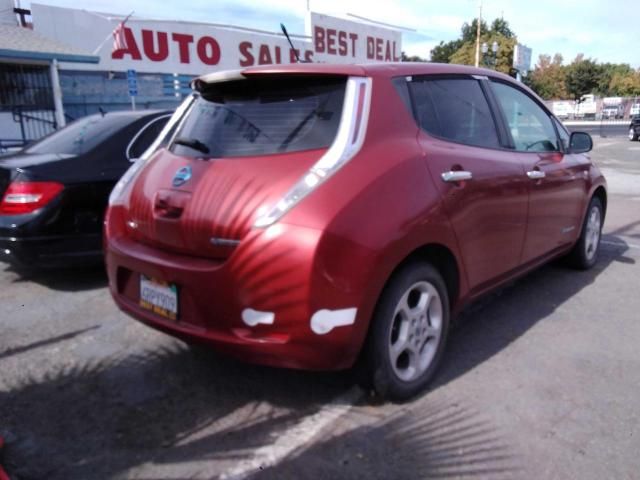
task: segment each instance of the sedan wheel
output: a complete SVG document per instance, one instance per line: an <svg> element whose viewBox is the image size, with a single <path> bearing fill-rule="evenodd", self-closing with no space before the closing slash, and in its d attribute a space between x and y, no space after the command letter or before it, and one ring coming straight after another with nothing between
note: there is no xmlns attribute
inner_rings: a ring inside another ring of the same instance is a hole
<svg viewBox="0 0 640 480"><path fill-rule="evenodd" d="M440 273L431 264L419 262L407 265L395 273L384 290L375 311L361 365L364 369L364 378L367 387L371 387L381 397L396 400L404 400L424 389L436 372L445 347L449 323L449 303L447 289Z"/></svg>
<svg viewBox="0 0 640 480"><path fill-rule="evenodd" d="M630 141L633 141L638 140L638 136L635 132L635 129L630 127L628 137Z"/></svg>
<svg viewBox="0 0 640 480"><path fill-rule="evenodd" d="M604 209L601 201L598 197L593 197L590 202L582 228L580 237L568 257L571 264L576 268L585 270L591 268L597 261L604 215Z"/></svg>
<svg viewBox="0 0 640 480"><path fill-rule="evenodd" d="M585 251L585 257L591 261L596 254L599 246L601 230L601 212L597 205L592 205L586 225Z"/></svg>
<svg viewBox="0 0 640 480"><path fill-rule="evenodd" d="M435 287L430 282L422 281L414 284L403 294L395 309L389 336L389 357L393 370L397 377L406 382L413 381L426 371L431 364L435 356L442 331L442 301Z"/></svg>

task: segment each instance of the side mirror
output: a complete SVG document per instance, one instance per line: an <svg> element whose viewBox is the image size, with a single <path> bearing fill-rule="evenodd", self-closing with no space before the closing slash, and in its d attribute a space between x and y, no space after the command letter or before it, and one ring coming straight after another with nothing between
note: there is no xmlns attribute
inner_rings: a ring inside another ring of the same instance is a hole
<svg viewBox="0 0 640 480"><path fill-rule="evenodd" d="M591 151L593 147L593 142L591 137L588 133L584 132L574 132L570 134L569 149L569 153L585 153Z"/></svg>

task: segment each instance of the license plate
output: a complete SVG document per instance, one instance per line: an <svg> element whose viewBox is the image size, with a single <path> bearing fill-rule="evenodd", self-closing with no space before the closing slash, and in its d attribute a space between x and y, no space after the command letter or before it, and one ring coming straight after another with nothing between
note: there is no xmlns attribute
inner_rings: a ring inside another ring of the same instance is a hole
<svg viewBox="0 0 640 480"><path fill-rule="evenodd" d="M178 290L177 285L159 281L142 275L140 277L140 298L139 303L141 307L151 311L162 317L172 320L176 320L178 315Z"/></svg>

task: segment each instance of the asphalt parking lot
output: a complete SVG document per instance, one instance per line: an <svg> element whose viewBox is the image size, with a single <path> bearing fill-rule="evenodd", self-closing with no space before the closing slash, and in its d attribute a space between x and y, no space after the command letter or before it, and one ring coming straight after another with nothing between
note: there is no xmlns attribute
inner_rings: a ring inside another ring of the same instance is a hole
<svg viewBox="0 0 640 480"><path fill-rule="evenodd" d="M180 342L134 322L117 310L108 294L104 275L100 270L22 274L0 263L0 433L7 441L3 462L13 479L79 479L134 478L138 479L281 478L304 479L333 478L513 478L638 479L640 472L640 143L621 138L597 138L593 157L608 176L610 195L599 264L589 272L575 272L557 263L542 268L467 309L452 334L443 367L430 391L404 405L376 404L344 374L312 374L245 365L206 352L192 351Z"/></svg>

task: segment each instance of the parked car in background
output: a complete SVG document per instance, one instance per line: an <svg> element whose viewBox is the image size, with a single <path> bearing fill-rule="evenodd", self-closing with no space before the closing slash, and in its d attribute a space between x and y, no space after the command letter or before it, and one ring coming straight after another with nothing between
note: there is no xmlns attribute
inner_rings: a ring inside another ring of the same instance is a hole
<svg viewBox="0 0 640 480"><path fill-rule="evenodd" d="M605 107L602 111L602 119L622 119L624 116L624 111L622 106L613 106L611 107Z"/></svg>
<svg viewBox="0 0 640 480"><path fill-rule="evenodd" d="M640 103L636 103L631 106L630 113L631 116L638 115L640 115Z"/></svg>
<svg viewBox="0 0 640 480"><path fill-rule="evenodd" d="M131 161L143 154L156 138L170 116L170 111L117 112L91 115L76 121L16 153L0 157L0 259L20 267L53 267L90 264L102 262L102 225L109 194L118 180L131 165Z"/></svg>
<svg viewBox="0 0 640 480"><path fill-rule="evenodd" d="M629 132L628 136L629 140L634 141L638 140L640 137L640 114L632 117L629 127Z"/></svg>
<svg viewBox="0 0 640 480"><path fill-rule="evenodd" d="M105 224L106 260L111 292L118 306L141 322L191 342L201 342L244 360L278 366L319 370L359 367L365 383L387 398L404 399L417 393L432 379L444 351L451 319L466 303L554 258L567 255L575 266L584 270L595 265L607 202L605 179L586 154L592 147L591 136L582 132L569 133L532 91L499 72L457 65L406 63L375 65L304 64L271 66L202 76L193 82L198 94L182 107L187 112L172 140L143 163L136 164L111 198Z"/></svg>

